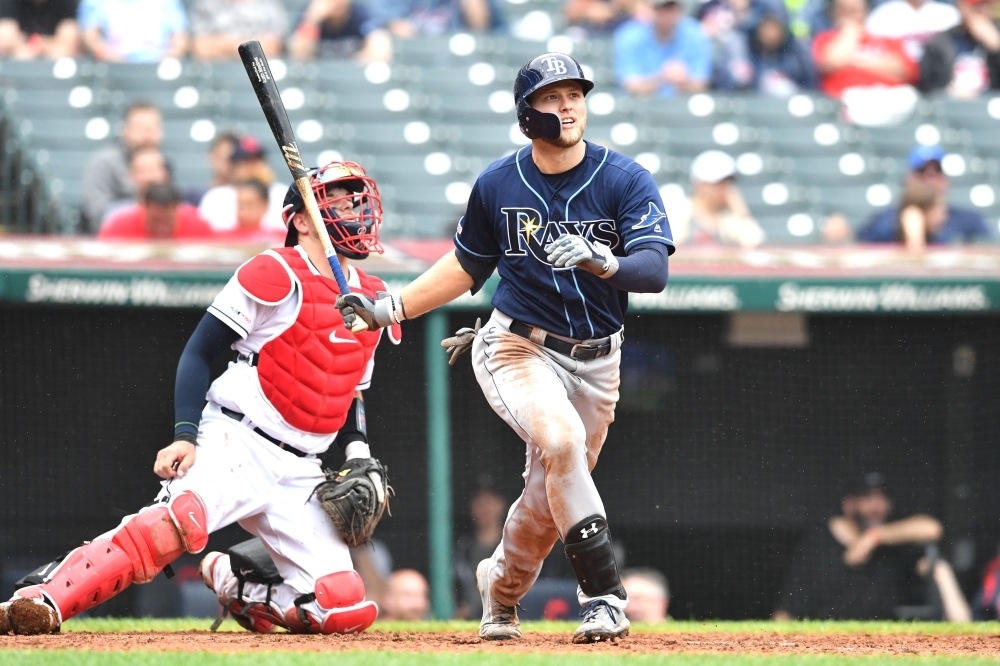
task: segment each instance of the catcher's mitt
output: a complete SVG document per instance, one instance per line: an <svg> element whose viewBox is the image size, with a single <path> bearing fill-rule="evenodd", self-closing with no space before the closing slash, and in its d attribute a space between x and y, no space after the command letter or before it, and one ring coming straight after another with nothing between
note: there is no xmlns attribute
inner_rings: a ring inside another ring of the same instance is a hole
<svg viewBox="0 0 1000 666"><path fill-rule="evenodd" d="M388 504L389 494L393 491L389 485L385 467L376 458L356 458L345 461L338 470L324 469L326 479L315 487L313 493L339 530L349 547L361 546L369 541Z"/></svg>

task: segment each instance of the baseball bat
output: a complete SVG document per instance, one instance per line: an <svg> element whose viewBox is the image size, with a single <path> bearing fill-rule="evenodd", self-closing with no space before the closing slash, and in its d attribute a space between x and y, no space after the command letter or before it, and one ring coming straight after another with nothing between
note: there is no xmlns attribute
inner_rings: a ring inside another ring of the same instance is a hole
<svg viewBox="0 0 1000 666"><path fill-rule="evenodd" d="M239 45L238 51L260 105L295 183L303 199L310 223L321 243L325 254L342 294L350 294L350 289L323 221L309 179L308 170L303 163L286 111L259 40L250 40Z"/></svg>

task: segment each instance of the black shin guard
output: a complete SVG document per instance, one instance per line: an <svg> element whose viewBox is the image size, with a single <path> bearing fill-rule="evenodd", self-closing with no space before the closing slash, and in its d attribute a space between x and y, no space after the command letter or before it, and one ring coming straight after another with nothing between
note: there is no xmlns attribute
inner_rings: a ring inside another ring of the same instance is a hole
<svg viewBox="0 0 1000 666"><path fill-rule="evenodd" d="M613 545L606 519L597 514L582 521L569 530L566 536L564 550L574 570L582 591L588 596L593 597L608 595L614 595L623 600L627 598L619 577L613 549Z"/></svg>

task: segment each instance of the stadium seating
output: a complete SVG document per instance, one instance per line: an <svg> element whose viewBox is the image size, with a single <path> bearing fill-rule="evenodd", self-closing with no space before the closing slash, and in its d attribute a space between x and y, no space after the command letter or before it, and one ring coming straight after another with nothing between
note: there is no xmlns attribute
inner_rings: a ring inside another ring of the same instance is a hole
<svg viewBox="0 0 1000 666"><path fill-rule="evenodd" d="M738 181L750 206L773 242L814 242L821 218L832 211L844 212L856 227L874 211L894 200L906 171L906 154L915 143L940 143L949 152L943 167L953 183L952 201L999 217L1000 98L966 102L940 98L923 99L912 119L893 128L863 129L841 122L839 104L820 95L797 95L789 99L710 93L667 99L630 99L605 82L588 97L588 139L620 150L649 167L658 184L687 184L690 160L705 149L720 149L738 158ZM517 129L510 89L517 67L546 45L537 41L459 34L397 42L395 65L363 65L342 61L293 62L274 59L272 67L307 162L332 153L362 162L375 174L386 193L387 233L420 236L447 233L462 209L461 187L446 188L456 183L470 184L482 167L528 143ZM57 62L0 62L0 103L19 147L39 167L65 221L75 219L83 168L90 151L114 141L125 107L138 99L152 102L164 112L166 137L164 149L182 189L203 185L209 174L205 156L210 142L221 131L254 134L269 148L270 133L241 63L168 62L142 67L65 59ZM572 44L576 55L597 80L611 74L611 44L606 38ZM530 11L547 11L559 28L559 2L501 3L513 25ZM278 151L269 149L266 157L280 180L289 179Z"/></svg>

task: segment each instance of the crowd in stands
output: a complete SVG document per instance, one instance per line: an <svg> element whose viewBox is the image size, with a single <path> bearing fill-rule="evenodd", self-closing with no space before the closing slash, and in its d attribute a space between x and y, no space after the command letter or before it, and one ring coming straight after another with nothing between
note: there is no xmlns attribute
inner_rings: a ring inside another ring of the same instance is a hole
<svg viewBox="0 0 1000 666"><path fill-rule="evenodd" d="M566 34L578 40L599 37L613 38L616 76L623 90L638 96L666 96L703 90L750 91L786 96L800 90L818 90L849 103L868 89L877 88L877 101L870 106L912 104L916 92L944 91L958 97L973 97L1000 86L1000 34L995 0L874 0L871 7L866 0L566 0L562 18ZM189 57L204 61L235 58L238 43L257 38L268 55L285 54L295 59L354 57L360 61L392 60L393 40L460 31L501 33L509 29L499 0L309 0L293 16L279 0L192 0L187 10L180 0L3 0L0 4L0 57L26 58L86 55L107 62L156 62L169 57Z"/></svg>

